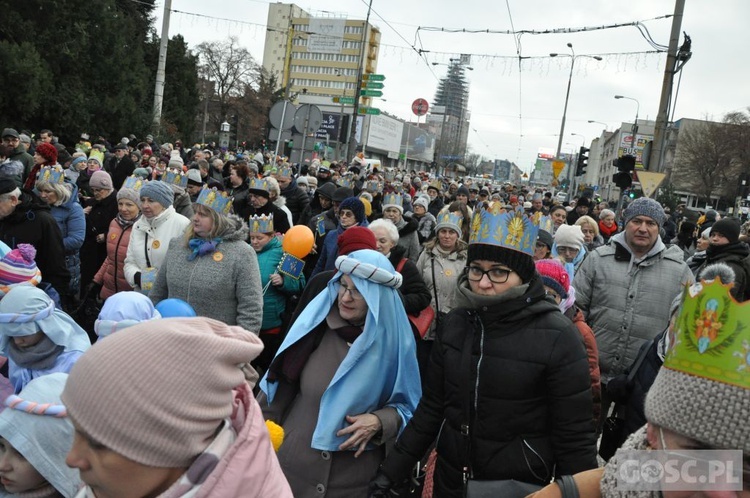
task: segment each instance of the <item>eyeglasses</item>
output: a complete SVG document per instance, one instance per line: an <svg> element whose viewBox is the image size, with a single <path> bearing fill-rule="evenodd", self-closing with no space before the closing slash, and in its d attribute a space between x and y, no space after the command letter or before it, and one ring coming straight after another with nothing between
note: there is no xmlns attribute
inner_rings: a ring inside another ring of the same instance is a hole
<svg viewBox="0 0 750 498"><path fill-rule="evenodd" d="M557 250L558 254L568 253L571 254L576 254L580 252L580 249L571 247L558 247Z"/></svg>
<svg viewBox="0 0 750 498"><path fill-rule="evenodd" d="M350 299L357 300L362 299L363 295L354 287L348 287L342 284L341 284L339 289L340 297L343 298L348 291Z"/></svg>
<svg viewBox="0 0 750 498"><path fill-rule="evenodd" d="M344 210L339 212L339 217L355 217L354 213L352 211L346 210Z"/></svg>
<svg viewBox="0 0 750 498"><path fill-rule="evenodd" d="M492 268L488 270L484 270L477 266L468 266L465 270L467 276L470 281L480 282L486 274L492 283L501 284L507 282L513 270L500 268Z"/></svg>
<svg viewBox="0 0 750 498"><path fill-rule="evenodd" d="M535 246L536 248L537 249L548 248L548 246L542 242L537 242Z"/></svg>

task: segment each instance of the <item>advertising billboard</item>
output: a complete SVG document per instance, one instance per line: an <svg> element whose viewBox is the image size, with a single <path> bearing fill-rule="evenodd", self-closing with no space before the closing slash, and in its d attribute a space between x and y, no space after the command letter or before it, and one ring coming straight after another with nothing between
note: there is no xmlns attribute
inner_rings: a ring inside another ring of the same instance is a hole
<svg viewBox="0 0 750 498"><path fill-rule="evenodd" d="M385 152L393 151L397 152L400 150L404 123L396 119L383 115L373 115L370 116L367 140L367 147L378 149Z"/></svg>

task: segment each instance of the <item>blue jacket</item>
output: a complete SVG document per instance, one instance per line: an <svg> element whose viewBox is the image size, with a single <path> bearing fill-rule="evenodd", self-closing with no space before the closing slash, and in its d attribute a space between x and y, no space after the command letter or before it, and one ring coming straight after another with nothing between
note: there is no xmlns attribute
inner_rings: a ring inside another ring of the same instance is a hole
<svg viewBox="0 0 750 498"><path fill-rule="evenodd" d="M343 233L345 229L339 224L335 231L331 232L325 237L323 247L320 252L320 256L310 277L311 279L317 274L323 271L335 270L335 261L338 255L338 247L337 242L339 235ZM358 226L366 227L370 225L365 218Z"/></svg>
<svg viewBox="0 0 750 498"><path fill-rule="evenodd" d="M85 236L86 226L85 216L82 207L78 202L78 187L74 184L66 182L66 186L72 187L72 191L70 200L61 206L51 206L51 213L55 219L62 234L64 248L66 253L77 253L83 244Z"/></svg>
<svg viewBox="0 0 750 498"><path fill-rule="evenodd" d="M281 326L281 315L285 310L287 296L300 292L304 286L305 282L304 274L297 280L283 274L283 284L280 288L270 284L263 295L263 316L261 330L266 330ZM277 267L283 255L282 241L275 236L257 255L261 278L261 285L265 288L269 281L270 275L277 272Z"/></svg>

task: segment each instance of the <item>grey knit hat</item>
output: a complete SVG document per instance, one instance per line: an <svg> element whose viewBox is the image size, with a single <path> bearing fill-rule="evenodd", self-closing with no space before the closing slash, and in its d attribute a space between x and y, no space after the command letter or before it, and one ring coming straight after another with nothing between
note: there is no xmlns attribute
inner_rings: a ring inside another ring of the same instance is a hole
<svg viewBox="0 0 750 498"><path fill-rule="evenodd" d="M171 187L166 183L159 181L152 181L145 184L141 189L140 194L141 198L146 197L155 201L162 205L165 208L172 206L174 199L174 193Z"/></svg>
<svg viewBox="0 0 750 498"><path fill-rule="evenodd" d="M667 218L663 208L658 202L650 198L642 197L631 202L625 210L624 213L624 220L626 224L633 218L637 216L646 216L655 220L659 226L663 225Z"/></svg>
<svg viewBox="0 0 750 498"><path fill-rule="evenodd" d="M136 191L134 189L122 187L117 193L116 197L118 201L122 199L129 200L137 205L140 210L140 206L141 208L140 194Z"/></svg>
<svg viewBox="0 0 750 498"><path fill-rule="evenodd" d="M750 453L750 424L746 423L750 407L750 361L748 347L750 343L750 303L739 304L730 296L730 286L722 284L719 278L710 283L704 281L685 289L678 317L668 332L669 345L661 368L646 398L645 413L649 422L700 442L713 449L738 449Z"/></svg>

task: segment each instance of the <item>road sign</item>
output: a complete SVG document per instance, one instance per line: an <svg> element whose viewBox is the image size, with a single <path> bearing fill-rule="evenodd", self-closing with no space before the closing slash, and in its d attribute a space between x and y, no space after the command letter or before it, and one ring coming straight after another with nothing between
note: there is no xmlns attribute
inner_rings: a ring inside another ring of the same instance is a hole
<svg viewBox="0 0 750 498"><path fill-rule="evenodd" d="M645 197L651 197L661 183L664 179L666 175L665 173L660 173L648 171L638 171L637 176Z"/></svg>
<svg viewBox="0 0 750 498"><path fill-rule="evenodd" d="M382 89L384 88L384 84L382 82L372 81L363 81L362 84L362 88L373 89Z"/></svg>
<svg viewBox="0 0 750 498"><path fill-rule="evenodd" d="M384 75L380 74L363 74L362 77L363 80L376 81L383 81L386 79Z"/></svg>
<svg viewBox="0 0 750 498"><path fill-rule="evenodd" d="M556 160L552 162L553 178L558 178L565 166L565 161Z"/></svg>
<svg viewBox="0 0 750 498"><path fill-rule="evenodd" d="M381 97L383 94L383 92L379 90L370 90L362 89L364 90L360 90L360 95L364 97Z"/></svg>
<svg viewBox="0 0 750 498"><path fill-rule="evenodd" d="M338 103L345 104L353 105L355 99L352 97L333 97L332 99L334 103Z"/></svg>
<svg viewBox="0 0 750 498"><path fill-rule="evenodd" d="M304 104L297 109L294 116L294 126L299 134L300 132L308 134L314 133L320 126L323 120L322 111L315 105Z"/></svg>
<svg viewBox="0 0 750 498"><path fill-rule="evenodd" d="M412 104L412 110L415 115L420 116L427 114L429 108L429 104L426 100L422 98L417 98Z"/></svg>
<svg viewBox="0 0 750 498"><path fill-rule="evenodd" d="M381 110L377 108L367 107L359 107L358 112L360 114L375 115L379 115L381 114Z"/></svg>
<svg viewBox="0 0 750 498"><path fill-rule="evenodd" d="M297 109L291 102L285 101L277 101L271 108L269 112L269 120L274 128L286 130L290 129L294 123L294 116ZM282 115L284 119L282 124Z"/></svg>

